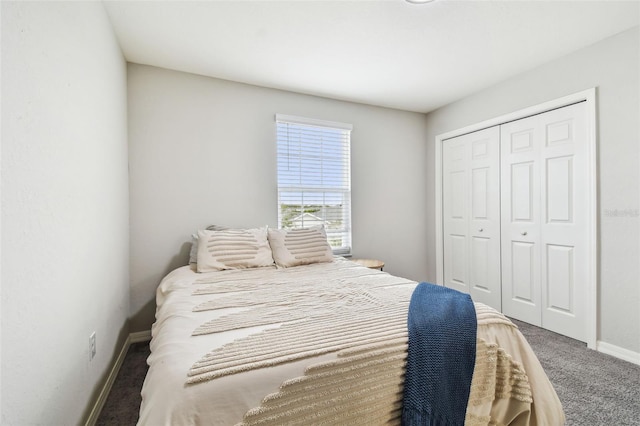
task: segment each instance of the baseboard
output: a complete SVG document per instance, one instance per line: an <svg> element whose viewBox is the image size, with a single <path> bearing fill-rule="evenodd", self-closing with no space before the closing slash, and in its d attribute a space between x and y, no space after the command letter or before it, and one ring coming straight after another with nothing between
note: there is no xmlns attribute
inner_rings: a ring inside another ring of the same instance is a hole
<svg viewBox="0 0 640 426"><path fill-rule="evenodd" d="M130 334L129 337L130 343L133 343L146 342L151 340L151 331L149 330L144 330L146 331L135 332Z"/></svg>
<svg viewBox="0 0 640 426"><path fill-rule="evenodd" d="M151 338L151 330L146 331L131 333L126 339L121 349L102 389L84 426L94 426L96 423L109 394L126 356L129 348L134 343L149 341Z"/></svg>
<svg viewBox="0 0 640 426"><path fill-rule="evenodd" d="M603 353L626 361L640 366L640 353L636 352L623 348L617 346L606 342L598 341L596 345L596 350Z"/></svg>

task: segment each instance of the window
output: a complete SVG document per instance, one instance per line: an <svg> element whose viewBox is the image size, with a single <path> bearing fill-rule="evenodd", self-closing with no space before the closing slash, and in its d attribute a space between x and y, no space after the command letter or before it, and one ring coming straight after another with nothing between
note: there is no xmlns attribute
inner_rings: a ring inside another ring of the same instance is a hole
<svg viewBox="0 0 640 426"><path fill-rule="evenodd" d="M276 114L277 142L278 206L278 224L280 228L290 229L324 225L328 240L335 254L343 255L351 253L351 220L350 137L352 125Z"/></svg>

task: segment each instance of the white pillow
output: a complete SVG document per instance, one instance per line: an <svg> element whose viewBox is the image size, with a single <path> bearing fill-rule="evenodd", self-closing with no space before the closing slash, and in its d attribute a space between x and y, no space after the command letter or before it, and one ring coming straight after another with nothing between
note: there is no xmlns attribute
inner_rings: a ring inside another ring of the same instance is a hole
<svg viewBox="0 0 640 426"><path fill-rule="evenodd" d="M250 229L231 229L220 231L199 230L198 235L197 272L204 272L231 269L238 269L269 266L273 265L273 258L267 238L267 227Z"/></svg>
<svg viewBox="0 0 640 426"><path fill-rule="evenodd" d="M197 264L198 239L197 233L191 235L191 247L189 257L189 264ZM211 225L206 228L207 230L216 231L227 230L232 229L227 227L218 225Z"/></svg>
<svg viewBox="0 0 640 426"><path fill-rule="evenodd" d="M198 240L198 235L196 234L192 234L191 237L191 247L189 257L189 264L196 264L197 262Z"/></svg>
<svg viewBox="0 0 640 426"><path fill-rule="evenodd" d="M317 263L329 262L333 262L333 254L330 246L327 241L325 229L323 225L313 227L288 230L278 229L268 229L268 236L274 259L277 265L283 267L287 267Z"/></svg>

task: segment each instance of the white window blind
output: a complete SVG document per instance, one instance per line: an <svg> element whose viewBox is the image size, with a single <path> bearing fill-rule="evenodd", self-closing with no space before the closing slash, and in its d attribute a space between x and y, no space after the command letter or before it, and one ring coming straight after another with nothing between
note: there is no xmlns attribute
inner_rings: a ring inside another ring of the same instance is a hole
<svg viewBox="0 0 640 426"><path fill-rule="evenodd" d="M349 124L339 123L277 114L276 118L277 140L278 208L278 224L280 228L291 229L320 225L324 225L328 240L335 254L343 255L351 253L351 221L350 134L353 127Z"/></svg>

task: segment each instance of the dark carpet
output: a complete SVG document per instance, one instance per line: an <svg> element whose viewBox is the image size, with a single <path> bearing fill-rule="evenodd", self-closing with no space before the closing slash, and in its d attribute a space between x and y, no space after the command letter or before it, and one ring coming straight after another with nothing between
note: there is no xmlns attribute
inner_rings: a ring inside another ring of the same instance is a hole
<svg viewBox="0 0 640 426"><path fill-rule="evenodd" d="M640 366L588 349L584 343L514 320L534 350L556 390L564 408L568 426L640 426ZM146 360L149 354L149 343L132 343L96 425L136 425L141 400L140 392L147 370Z"/></svg>
<svg viewBox="0 0 640 426"><path fill-rule="evenodd" d="M140 393L148 368L146 361L150 353L149 342L140 342L131 344L117 377L113 384L112 388L98 419L96 424L101 426L112 425L122 426L127 425L135 425L138 420L141 401L141 397Z"/></svg>
<svg viewBox="0 0 640 426"><path fill-rule="evenodd" d="M562 402L568 426L584 426L588 425L607 426L640 426L640 366L619 359L587 348L586 344L519 321L512 320L517 324L536 354Z"/></svg>

